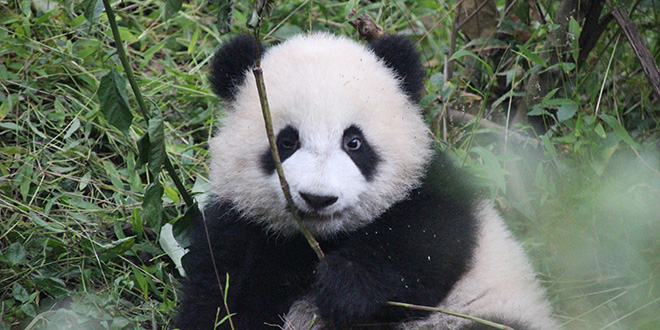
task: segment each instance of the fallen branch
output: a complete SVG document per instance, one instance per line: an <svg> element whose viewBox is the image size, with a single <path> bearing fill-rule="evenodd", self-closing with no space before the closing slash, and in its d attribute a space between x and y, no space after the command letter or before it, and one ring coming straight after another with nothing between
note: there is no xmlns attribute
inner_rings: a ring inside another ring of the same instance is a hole
<svg viewBox="0 0 660 330"><path fill-rule="evenodd" d="M624 33L640 63L657 97L660 98L660 70L655 62L653 57L648 48L637 27L634 22L632 22L625 12L620 9L614 9L612 14Z"/></svg>
<svg viewBox="0 0 660 330"><path fill-rule="evenodd" d="M352 9L351 13L345 19L357 30L359 35L364 38L369 42L382 38L385 34L383 28L379 25L366 13L365 13L354 19L352 19L357 13L357 9Z"/></svg>

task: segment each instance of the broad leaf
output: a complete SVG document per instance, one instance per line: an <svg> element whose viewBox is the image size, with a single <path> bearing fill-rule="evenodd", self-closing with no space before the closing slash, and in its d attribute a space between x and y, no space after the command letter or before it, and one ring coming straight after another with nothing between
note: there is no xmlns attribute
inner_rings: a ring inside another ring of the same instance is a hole
<svg viewBox="0 0 660 330"><path fill-rule="evenodd" d="M148 167L152 174L156 175L160 172L166 157L164 137L164 128L163 119L160 111L156 110L153 115L148 124L149 144L149 154ZM140 154L144 151L140 150Z"/></svg>
<svg viewBox="0 0 660 330"><path fill-rule="evenodd" d="M128 99L126 93L125 82L114 69L112 70L101 78L100 84L97 92L100 103L100 108L106 119L111 125L116 127L125 133L127 133L132 121L133 117L129 107Z"/></svg>
<svg viewBox="0 0 660 330"><path fill-rule="evenodd" d="M165 16L165 20L168 20L174 16L182 7L182 0L166 0Z"/></svg>
<svg viewBox="0 0 660 330"><path fill-rule="evenodd" d="M613 117L609 115L604 114L600 114L598 117L610 126L613 130L621 139L632 147L637 148L638 146L637 142L635 142L622 125Z"/></svg>
<svg viewBox="0 0 660 330"><path fill-rule="evenodd" d="M150 226L157 232L159 232L162 223L163 215L162 198L164 190L160 182L156 181L149 185L146 190L144 196L142 205L143 209L143 215L146 221L145 222Z"/></svg>

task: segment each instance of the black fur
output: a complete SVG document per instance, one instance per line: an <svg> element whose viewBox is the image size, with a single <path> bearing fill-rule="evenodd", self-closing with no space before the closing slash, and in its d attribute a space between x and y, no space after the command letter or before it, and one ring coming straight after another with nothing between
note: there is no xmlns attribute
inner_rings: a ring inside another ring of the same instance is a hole
<svg viewBox="0 0 660 330"><path fill-rule="evenodd" d="M243 83L247 71L255 65L257 57L257 45L253 37L247 34L243 34L235 37L226 42L216 51L211 64L211 68L209 78L213 91L224 100L234 100L237 87Z"/></svg>
<svg viewBox="0 0 660 330"><path fill-rule="evenodd" d="M357 125L352 125L344 131L342 141L350 140L357 137L361 142L361 146L358 150L352 151L344 149L345 151L359 169L364 177L369 181L371 180L375 172L377 166L380 161L380 157L372 147L364 136L362 131Z"/></svg>
<svg viewBox="0 0 660 330"><path fill-rule="evenodd" d="M300 148L299 135L298 130L289 125L277 133L276 141L280 162L283 162L292 155ZM272 174L276 170L275 161L274 161L270 147L269 147L262 153L261 160L261 166L266 174Z"/></svg>
<svg viewBox="0 0 660 330"><path fill-rule="evenodd" d="M371 43L370 47L376 55L383 59L386 65L391 69L395 71L402 80L402 88L412 101L417 102L422 98L424 71L421 62L419 54L414 44L404 36L390 35L382 38Z"/></svg>
<svg viewBox="0 0 660 330"><path fill-rule="evenodd" d="M282 324L280 317L286 314L291 304L303 296L312 294L322 319L334 329L367 323L396 323L413 318L425 316L429 313L384 305L387 300L434 306L440 302L467 269L475 246L476 234L476 221L472 214L476 196L445 158L438 155L429 168L424 184L410 194L409 198L395 205L372 223L361 230L320 242L327 257L319 262L303 237L283 238L267 233L259 226L235 212L230 204L218 204L207 207L205 213L210 240L207 240L202 217L196 221L191 249L183 261L189 277L184 285L184 299L177 324L182 329L211 329L218 309L220 319L226 315L222 295L217 283L225 284L225 273L229 275L228 304L236 329L268 329L267 324ZM208 247L210 241L219 277L217 281ZM228 322L219 329L229 329Z"/></svg>

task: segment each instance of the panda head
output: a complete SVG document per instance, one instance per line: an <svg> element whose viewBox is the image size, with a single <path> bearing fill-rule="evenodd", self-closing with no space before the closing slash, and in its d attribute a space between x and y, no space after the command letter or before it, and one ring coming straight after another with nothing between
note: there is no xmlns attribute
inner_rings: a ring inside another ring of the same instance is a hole
<svg viewBox="0 0 660 330"><path fill-rule="evenodd" d="M325 237L359 228L371 222L395 203L403 199L419 184L432 151L430 134L416 105L421 92L423 72L418 54L412 44L403 37L390 36L366 46L345 38L322 33L294 37L265 51L261 61L274 130L285 176L289 184L292 198L307 228L316 236ZM275 234L288 235L299 231L288 209L270 152L254 77L251 71L256 61L256 46L252 38L246 35L231 39L217 51L212 63L210 79L214 91L227 102L228 108L219 130L210 142L211 164L210 178L214 194L220 201L231 203L245 218L259 223Z"/></svg>

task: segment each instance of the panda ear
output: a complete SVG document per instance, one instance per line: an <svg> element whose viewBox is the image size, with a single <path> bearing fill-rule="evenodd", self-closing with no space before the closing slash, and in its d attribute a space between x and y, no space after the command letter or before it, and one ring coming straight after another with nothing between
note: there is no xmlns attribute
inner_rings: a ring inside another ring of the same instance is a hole
<svg viewBox="0 0 660 330"><path fill-rule="evenodd" d="M388 35L371 43L370 47L378 57L382 59L388 67L394 71L402 79L402 83L401 87L411 100L418 102L421 98L423 86L424 71L421 62L420 56L414 44L406 37L394 35Z"/></svg>
<svg viewBox="0 0 660 330"><path fill-rule="evenodd" d="M213 91L224 100L234 100L237 89L244 81L248 70L255 65L257 57L257 45L253 37L247 34L242 34L231 39L223 44L216 52L212 60L209 78Z"/></svg>

